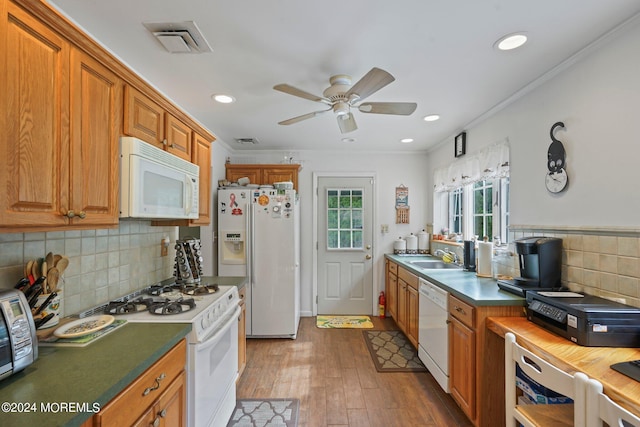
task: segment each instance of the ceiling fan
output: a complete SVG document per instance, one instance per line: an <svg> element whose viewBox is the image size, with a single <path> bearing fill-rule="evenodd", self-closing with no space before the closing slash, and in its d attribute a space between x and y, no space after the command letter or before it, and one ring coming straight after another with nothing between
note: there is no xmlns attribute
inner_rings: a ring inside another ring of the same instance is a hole
<svg viewBox="0 0 640 427"><path fill-rule="evenodd" d="M286 84L277 84L274 89L285 93L328 105L327 109L313 112L279 122L280 125L288 125L312 118L332 110L336 115L341 134L356 131L357 127L351 108L355 108L364 113L402 115L411 115L415 110L418 104L403 102L361 102L367 97L381 89L395 80L391 74L381 69L374 67L351 87L351 75L333 75L329 80L331 85L323 92L323 96L315 95Z"/></svg>

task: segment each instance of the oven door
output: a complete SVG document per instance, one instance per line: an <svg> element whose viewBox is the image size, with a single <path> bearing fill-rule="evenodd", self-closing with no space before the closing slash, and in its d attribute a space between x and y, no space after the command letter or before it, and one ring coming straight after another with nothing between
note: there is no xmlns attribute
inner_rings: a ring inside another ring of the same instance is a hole
<svg viewBox="0 0 640 427"><path fill-rule="evenodd" d="M196 427L226 425L231 416L235 405L235 383L238 373L238 317L242 309L237 305L232 314L223 321L218 329L199 343L190 343L188 347L188 354L189 358L188 369L189 392L187 398L190 409L188 413L189 420L187 425Z"/></svg>

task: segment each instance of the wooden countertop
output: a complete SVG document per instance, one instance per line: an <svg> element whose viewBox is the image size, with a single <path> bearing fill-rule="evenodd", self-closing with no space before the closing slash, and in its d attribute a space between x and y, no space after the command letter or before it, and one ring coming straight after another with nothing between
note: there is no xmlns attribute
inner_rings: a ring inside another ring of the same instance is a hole
<svg viewBox="0 0 640 427"><path fill-rule="evenodd" d="M493 332L502 337L508 332L512 332L516 337L519 344L563 370L570 373L581 372L603 383L604 392L613 400L635 414L640 414L640 383L610 368L611 364L626 361L640 359L640 348L587 347L578 345L558 335L552 333L529 321L523 317L489 317L487 321L487 327Z"/></svg>

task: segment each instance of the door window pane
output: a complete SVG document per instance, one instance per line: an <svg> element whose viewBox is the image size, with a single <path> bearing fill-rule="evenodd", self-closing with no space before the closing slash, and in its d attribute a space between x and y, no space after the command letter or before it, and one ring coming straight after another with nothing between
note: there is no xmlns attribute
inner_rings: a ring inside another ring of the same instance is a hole
<svg viewBox="0 0 640 427"><path fill-rule="evenodd" d="M363 249L362 235L363 223L363 189L327 189L327 249Z"/></svg>

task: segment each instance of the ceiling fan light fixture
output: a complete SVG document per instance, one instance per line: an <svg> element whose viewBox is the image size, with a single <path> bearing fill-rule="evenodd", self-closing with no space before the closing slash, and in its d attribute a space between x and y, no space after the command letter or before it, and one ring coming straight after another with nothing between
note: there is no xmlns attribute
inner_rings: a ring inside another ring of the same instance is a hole
<svg viewBox="0 0 640 427"><path fill-rule="evenodd" d="M232 96L224 94L215 94L211 96L213 100L219 103L221 103L226 104L235 102L236 99Z"/></svg>
<svg viewBox="0 0 640 427"><path fill-rule="evenodd" d="M350 108L348 103L341 101L339 101L334 105L333 110L336 114L337 116L342 117L343 117L349 114Z"/></svg>
<svg viewBox="0 0 640 427"><path fill-rule="evenodd" d="M431 114L424 117L423 120L429 122L436 121L440 119L440 116L437 114Z"/></svg>
<svg viewBox="0 0 640 427"><path fill-rule="evenodd" d="M520 47L527 42L527 37L525 33L521 32L506 35L500 38L494 45L497 49L502 51L506 51L515 49Z"/></svg>
<svg viewBox="0 0 640 427"><path fill-rule="evenodd" d="M354 138L350 138L346 137L348 138L342 138L342 140L341 141L345 143L355 143L356 141L356 139Z"/></svg>

